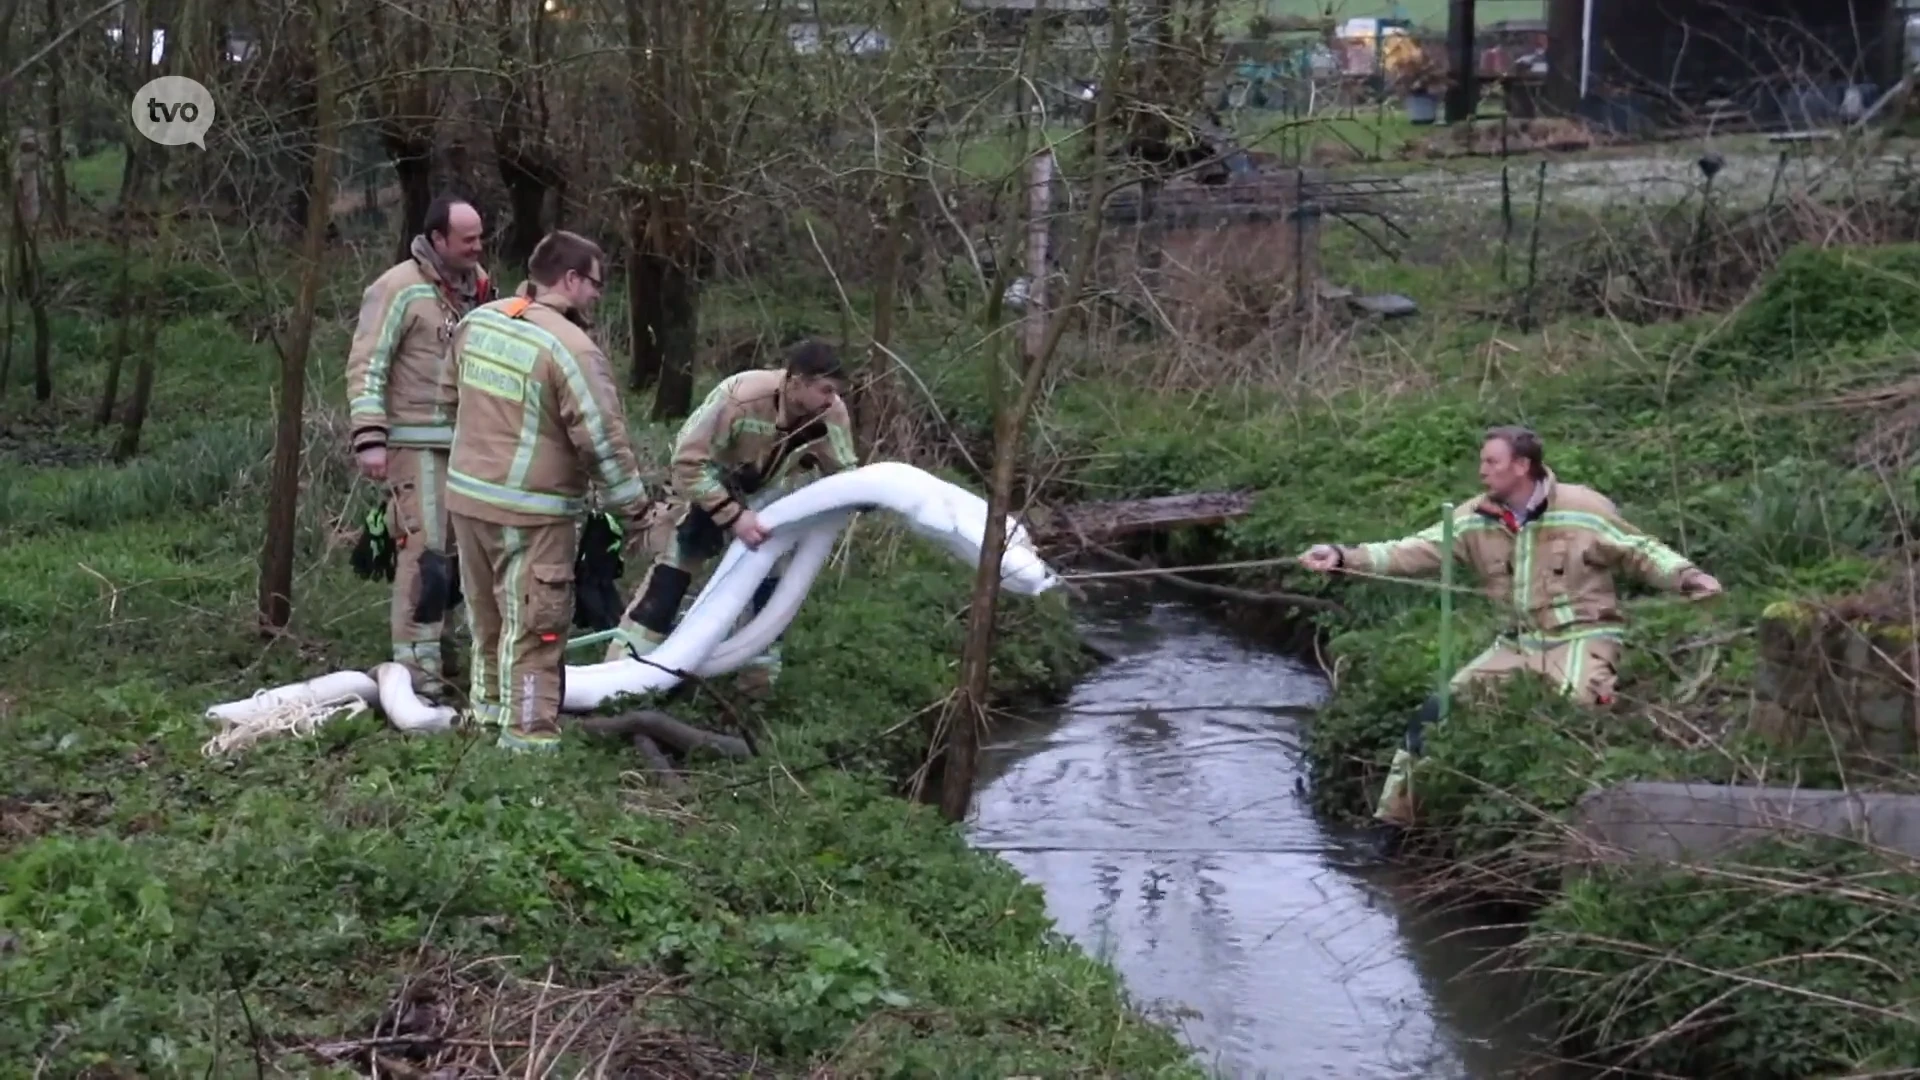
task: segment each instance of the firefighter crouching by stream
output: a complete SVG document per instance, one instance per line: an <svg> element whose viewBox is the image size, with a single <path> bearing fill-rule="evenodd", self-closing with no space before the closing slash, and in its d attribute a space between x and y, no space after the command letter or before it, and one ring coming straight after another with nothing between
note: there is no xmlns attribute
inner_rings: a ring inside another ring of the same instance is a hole
<svg viewBox="0 0 1920 1080"><path fill-rule="evenodd" d="M1613 575L1622 571L1654 587L1701 599L1721 592L1721 584L1682 556L1623 520L1611 500L1591 488L1559 481L1545 465L1542 440L1526 427L1504 426L1487 431L1480 453L1479 474L1485 493L1454 511L1453 556L1479 575L1485 594L1513 620L1513 627L1451 678L1456 690L1493 681L1523 671L1546 677L1581 705L1607 705L1612 699L1625 619L1618 602ZM1400 540L1347 546L1317 545L1300 558L1301 566L1319 572L1349 571L1391 577L1435 575L1442 565L1440 523L1425 530ZM1430 696L1411 719L1403 746L1396 751L1375 812L1377 853L1391 855L1413 818L1409 774L1422 748L1422 728L1439 717L1439 697Z"/></svg>
<svg viewBox="0 0 1920 1080"><path fill-rule="evenodd" d="M730 535L755 549L767 537L755 511L802 485L807 475L828 475L858 466L842 391L844 374L834 350L825 343L807 340L790 349L782 370L753 370L722 380L680 429L673 449L667 505L654 519L646 545L655 556L619 623L620 636L608 648L606 659L644 658L669 635L696 571L725 552ZM740 672L740 689L755 696L770 690L780 671L780 644L778 640ZM759 585L742 625L764 607L777 584L786 560Z"/></svg>
<svg viewBox="0 0 1920 1080"><path fill-rule="evenodd" d="M448 474L448 509L460 552L462 581L474 643L468 704L477 723L501 725L498 746L515 750L557 747L567 639L573 619L578 529L589 479L599 482L603 509L628 522L639 522L651 500L628 438L623 406L605 355L585 330L586 313L602 294L606 261L600 246L572 232L556 231L543 238L528 259L529 281L512 297L481 306L461 321L453 338L453 356L458 368L458 413Z"/></svg>
<svg viewBox="0 0 1920 1080"><path fill-rule="evenodd" d="M366 288L346 366L352 451L361 474L386 486L388 496L372 515L354 566L363 576L391 576L390 629L392 659L407 668L421 693L436 696L452 671L442 649L445 614L454 604L457 583L445 503L447 462L458 396L448 350L455 326L474 306L493 300L493 284L481 265L483 221L470 203L442 197L429 205L422 233L413 239L408 258L384 272Z"/></svg>

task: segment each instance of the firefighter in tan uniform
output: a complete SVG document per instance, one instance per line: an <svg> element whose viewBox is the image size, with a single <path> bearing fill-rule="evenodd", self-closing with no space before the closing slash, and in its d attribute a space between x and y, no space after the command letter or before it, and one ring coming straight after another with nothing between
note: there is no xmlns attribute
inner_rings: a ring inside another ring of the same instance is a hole
<svg viewBox="0 0 1920 1080"><path fill-rule="evenodd" d="M655 557L620 622L621 636L608 647L607 660L644 657L658 646L672 629L695 572L725 550L731 536L754 548L766 538L755 511L800 486L808 477L835 473L858 466L848 414L840 395L843 375L835 352L825 343L807 340L790 350L782 370L755 370L734 375L718 384L678 432L672 460L668 501L646 541ZM742 671L742 687L752 693L765 692L779 675L780 647L778 640ZM764 606L779 581L778 571L760 583L743 623Z"/></svg>
<svg viewBox="0 0 1920 1080"><path fill-rule="evenodd" d="M597 244L567 231L545 236L529 258L529 281L515 296L481 306L460 322L452 353L458 366L459 409L448 474L448 510L462 556L460 569L474 645L468 702L476 722L500 725L499 745L511 750L557 746L567 637L572 623L577 536L589 481L599 484L602 508L624 520L639 521L649 500L627 433L623 407L606 358L579 323L603 289L605 258Z"/></svg>
<svg viewBox="0 0 1920 1080"><path fill-rule="evenodd" d="M1616 596L1614 573L1623 572L1651 586L1700 599L1720 592L1719 583L1678 553L1624 521L1609 498L1585 486L1559 482L1544 463L1543 445L1536 434L1521 427L1498 427L1486 433L1478 469L1485 493L1454 511L1454 557L1478 574L1486 595L1513 618L1516 625L1451 678L1451 686L1461 690L1525 671L1544 677L1584 706L1611 703L1625 620ZM1320 572L1347 570L1398 577L1435 574L1443 564L1440 524L1401 540L1349 546L1319 545L1301 557L1302 566ZM1375 813L1382 852L1391 849L1412 818L1408 776L1421 749L1423 726L1438 719L1439 699L1430 696L1410 722L1404 746L1396 751Z"/></svg>
<svg viewBox="0 0 1920 1080"><path fill-rule="evenodd" d="M469 203L443 198L429 206L423 233L413 239L409 258L385 272L366 288L348 358L346 375L351 427L351 447L361 473L386 485L385 530L394 546L390 608L391 658L409 669L422 692L437 692L448 672L442 653L443 626L456 582L445 505L447 461L456 409L455 377L447 352L456 323L477 305L493 299L491 281L479 264L482 248L482 218Z"/></svg>

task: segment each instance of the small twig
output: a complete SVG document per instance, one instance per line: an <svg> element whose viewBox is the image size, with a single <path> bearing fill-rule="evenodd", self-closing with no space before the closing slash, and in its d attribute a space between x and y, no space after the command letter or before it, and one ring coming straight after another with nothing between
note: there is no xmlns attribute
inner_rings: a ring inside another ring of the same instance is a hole
<svg viewBox="0 0 1920 1080"><path fill-rule="evenodd" d="M1106 548L1094 544L1093 548L1107 558L1131 568L1127 570L1067 575L1065 580L1072 581L1134 577L1158 577L1170 584L1195 593L1243 603L1262 604L1281 604L1314 610L1333 611L1345 610L1337 602L1323 598L1284 592L1262 592L1196 581L1183 576L1191 570L1215 570L1239 567L1289 565L1296 561L1291 559L1256 560L1244 563L1229 563L1187 568L1167 569L1151 567Z"/></svg>
<svg viewBox="0 0 1920 1080"><path fill-rule="evenodd" d="M406 1062L374 1051L370 1056L379 1072L390 1076L397 1080L428 1080L429 1074L422 1070Z"/></svg>
<svg viewBox="0 0 1920 1080"><path fill-rule="evenodd" d="M533 1044L511 1040L463 1040L449 1036L372 1036L361 1040L341 1040L337 1042L307 1043L303 1049L308 1049L330 1061L341 1061L371 1051L377 1053L383 1049L401 1049L418 1045L443 1045L473 1049L485 1049L491 1045L513 1049L530 1049Z"/></svg>
<svg viewBox="0 0 1920 1080"><path fill-rule="evenodd" d="M228 976L229 981L239 1003L247 1026L254 1053L257 1079L261 1080L265 1079L265 1061L262 1037L245 995L244 988L229 956L222 955L222 966Z"/></svg>
<svg viewBox="0 0 1920 1080"><path fill-rule="evenodd" d="M1061 575L1064 580L1081 581L1179 574L1183 575L1197 572L1295 566L1299 560L1291 557L1241 561L1166 568L1149 567L1134 560L1115 554L1104 548L1099 548L1102 554L1117 561L1134 564L1134 569L1115 571L1077 573Z"/></svg>

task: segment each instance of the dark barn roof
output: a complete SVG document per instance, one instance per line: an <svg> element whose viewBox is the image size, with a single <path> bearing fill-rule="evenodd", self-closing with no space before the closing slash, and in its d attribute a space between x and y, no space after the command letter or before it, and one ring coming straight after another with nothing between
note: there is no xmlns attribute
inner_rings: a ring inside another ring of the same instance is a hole
<svg viewBox="0 0 1920 1080"><path fill-rule="evenodd" d="M1894 0L1548 0L1549 55L1548 100L1558 110L1591 112L1628 103L1636 110L1670 115L1726 97L1761 121L1810 95L1834 97L1852 83L1883 91L1899 78L1902 20Z"/></svg>

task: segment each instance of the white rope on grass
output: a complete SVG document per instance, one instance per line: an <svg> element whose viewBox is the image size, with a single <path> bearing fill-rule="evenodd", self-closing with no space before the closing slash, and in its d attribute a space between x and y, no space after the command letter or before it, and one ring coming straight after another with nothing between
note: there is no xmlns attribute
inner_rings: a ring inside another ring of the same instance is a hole
<svg viewBox="0 0 1920 1080"><path fill-rule="evenodd" d="M211 737L202 747L202 756L215 757L248 747L270 736L289 734L297 738L311 737L324 725L337 719L348 718L368 710L368 703L358 695L346 694L318 701L297 700L278 702L262 702L274 690L264 687L249 700L262 706L259 711L225 721L222 730Z"/></svg>

